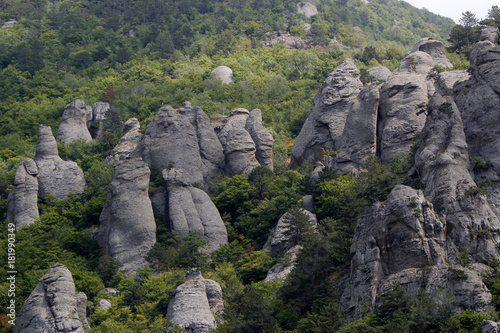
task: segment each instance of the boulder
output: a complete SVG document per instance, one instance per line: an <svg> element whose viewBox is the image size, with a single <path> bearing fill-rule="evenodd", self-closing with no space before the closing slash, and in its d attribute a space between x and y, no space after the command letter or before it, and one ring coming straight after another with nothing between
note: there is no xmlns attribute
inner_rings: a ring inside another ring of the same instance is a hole
<svg viewBox="0 0 500 333"><path fill-rule="evenodd" d="M104 299L100 299L98 305L97 305L101 310L108 311L112 306L112 305L108 300Z"/></svg>
<svg viewBox="0 0 500 333"><path fill-rule="evenodd" d="M132 156L142 156L147 163L154 166L160 170L170 167L181 169L190 179L194 183L204 184L205 180L212 178L215 174L222 173L224 166L224 157L222 147L213 129L209 117L198 107L193 107L187 101L185 107L177 110L169 106L161 107L147 128L143 137Z"/></svg>
<svg viewBox="0 0 500 333"><path fill-rule="evenodd" d="M168 202L167 204L168 218L171 229L175 231L182 236L187 236L191 231L203 236L209 241L204 250L208 252L212 252L228 242L227 230L217 209L209 197L203 190L193 187L188 179L183 175L183 171L175 168L165 169L162 174L166 182L167 197Z"/></svg>
<svg viewBox="0 0 500 333"><path fill-rule="evenodd" d="M388 163L394 158L402 158L411 151L410 149L417 135L422 129L425 123L426 116L423 114L417 115L418 105L424 105L428 103L427 86L424 76L414 73L397 72L391 75L383 86L381 91L379 112L381 120L378 125L378 149L380 153L380 157L383 163Z"/></svg>
<svg viewBox="0 0 500 333"><path fill-rule="evenodd" d="M481 41L475 44L472 51L470 56L470 60L471 64L475 66L479 66L486 63L498 60L500 60L500 46L497 46L489 41L487 40L485 41Z"/></svg>
<svg viewBox="0 0 500 333"><path fill-rule="evenodd" d="M123 134L117 146L113 149L111 153L106 159L106 163L110 163L114 161L123 160L129 158L132 153L136 150L139 143L143 136L140 132L140 125L139 121L135 118L129 118L125 123L123 127Z"/></svg>
<svg viewBox="0 0 500 333"><path fill-rule="evenodd" d="M221 80L223 84L228 84L233 83L232 71L230 67L224 66L218 66L218 67L214 69L211 73L212 78L219 79Z"/></svg>
<svg viewBox="0 0 500 333"><path fill-rule="evenodd" d="M84 329L78 313L77 298L75 292L75 287L71 273L64 265L58 264L54 264L45 275L41 278L40 282L27 299L19 312L14 329L14 333L85 333Z"/></svg>
<svg viewBox="0 0 500 333"><path fill-rule="evenodd" d="M39 196L44 199L48 199L48 193L50 193L58 199L65 199L71 193L77 194L82 193L85 186L85 181L83 172L75 162L71 161L64 161L59 157L58 152L57 144L55 140L50 127L41 125L40 124L38 134L38 140L34 160L38 168L38 174Z"/></svg>
<svg viewBox="0 0 500 333"><path fill-rule="evenodd" d="M484 28L483 28L481 32L480 39L482 41L489 41L494 44L500 43L499 42L500 32L498 27L489 26Z"/></svg>
<svg viewBox="0 0 500 333"><path fill-rule="evenodd" d="M310 17L316 15L318 12L317 7L314 5L308 2L301 2L296 5L297 9L297 11L299 14L303 14L307 17Z"/></svg>
<svg viewBox="0 0 500 333"><path fill-rule="evenodd" d="M323 158L323 149L335 150L339 149L346 119L363 85L359 79L360 73L351 59L345 59L328 77L323 83L321 90L314 98L314 108L306 120L298 136L295 141L292 149L291 164L291 168L296 168L301 165L304 160L313 164Z"/></svg>
<svg viewBox="0 0 500 333"><path fill-rule="evenodd" d="M212 280L204 279L201 274L199 269L193 269L187 272L187 281L176 289L174 296L169 303L166 318L174 324L184 327L188 333L199 333L208 332L216 328L217 324L214 315L220 315L224 307L222 296L222 291L219 284Z"/></svg>
<svg viewBox="0 0 500 333"><path fill-rule="evenodd" d="M391 72L387 67L383 66L377 66L379 67L375 67L368 69L368 74L369 74L374 77L377 81L383 81L385 82L391 74Z"/></svg>
<svg viewBox="0 0 500 333"><path fill-rule="evenodd" d="M100 216L100 225L98 231L98 238L101 249L105 255L113 257L124 265L119 269L125 272L133 271L147 265L145 257L156 241L156 226L151 203L148 194L150 170L145 162L138 160L131 159L115 162L115 171L108 188L106 204Z"/></svg>
<svg viewBox="0 0 500 333"><path fill-rule="evenodd" d="M445 67L453 67L451 63L447 58L445 52L444 46L442 42L426 37L418 41L413 47L405 56L405 58L417 52L422 52L426 53L430 55L432 59L432 67L435 65L439 65Z"/></svg>
<svg viewBox="0 0 500 333"><path fill-rule="evenodd" d="M34 222L39 216L37 203L38 199L38 191L39 189L37 177L38 173L38 169L33 159L27 158L18 164L16 171L14 183L14 189L8 194L7 219L13 222L17 229Z"/></svg>
<svg viewBox="0 0 500 333"><path fill-rule="evenodd" d="M92 140L88 127L93 118L91 107L86 105L83 100L78 99L65 106L63 114L62 120L57 133L56 139L63 142L64 144L68 144L76 140L82 139L88 142Z"/></svg>
<svg viewBox="0 0 500 333"><path fill-rule="evenodd" d="M335 169L341 172L357 172L362 171L367 158L376 154L377 140L377 120L380 94L377 86L372 85L362 90L354 102L348 115L345 123L337 154L335 157Z"/></svg>

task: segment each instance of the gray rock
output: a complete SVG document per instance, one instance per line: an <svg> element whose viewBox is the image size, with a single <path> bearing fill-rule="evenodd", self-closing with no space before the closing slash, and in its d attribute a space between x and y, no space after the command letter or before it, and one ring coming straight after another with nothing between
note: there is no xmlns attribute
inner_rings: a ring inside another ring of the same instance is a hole
<svg viewBox="0 0 500 333"><path fill-rule="evenodd" d="M451 63L447 58L445 52L444 46L442 42L427 37L420 40L413 46L412 50L408 52L405 56L406 57L417 52L424 52L430 55L433 61L432 66L439 65L445 67L453 67Z"/></svg>
<svg viewBox="0 0 500 333"><path fill-rule="evenodd" d="M18 22L14 19L7 21L3 24L1 28L2 30L6 30L13 27L13 26Z"/></svg>
<svg viewBox="0 0 500 333"><path fill-rule="evenodd" d="M112 305L108 300L104 299L100 299L98 305L97 305L101 310L108 311L112 306Z"/></svg>
<svg viewBox="0 0 500 333"><path fill-rule="evenodd" d="M484 320L482 324L482 328L481 333L500 333L500 323L488 320Z"/></svg>
<svg viewBox="0 0 500 333"><path fill-rule="evenodd" d="M325 165L321 162L317 162L311 174L311 185L313 186L320 182L321 178L320 179L320 174L323 170L325 167Z"/></svg>
<svg viewBox="0 0 500 333"><path fill-rule="evenodd" d="M44 276L25 302L18 315L14 329L14 333L85 333L77 310L77 298L75 292L75 287L71 273L66 267L60 264L54 264Z"/></svg>
<svg viewBox="0 0 500 333"><path fill-rule="evenodd" d="M228 84L233 83L232 71L230 67L224 66L218 66L218 67L214 69L211 73L212 78L220 79L221 80L223 84Z"/></svg>
<svg viewBox="0 0 500 333"><path fill-rule="evenodd" d="M153 164L160 170L173 166L182 170L190 179L194 183L202 184L216 174L222 172L224 165L223 149L211 125L210 118L198 107L189 106L176 110L168 106L161 107L152 122L148 125L143 138L132 156L142 156L147 163Z"/></svg>
<svg viewBox="0 0 500 333"><path fill-rule="evenodd" d="M304 209L312 213L314 209L314 203L313 196L311 195L307 195L302 198L302 205Z"/></svg>
<svg viewBox="0 0 500 333"><path fill-rule="evenodd" d="M434 60L428 53L420 51L416 51L407 55L401 62L399 66L395 72L416 73L421 75L426 76L429 72L435 65Z"/></svg>
<svg viewBox="0 0 500 333"><path fill-rule="evenodd" d="M470 57L470 61L472 65L479 66L486 63L498 60L500 60L500 47L494 44L487 40L485 41L481 41L475 44L471 53Z"/></svg>
<svg viewBox="0 0 500 333"><path fill-rule="evenodd" d="M441 95L445 96L454 94L454 85L457 83L466 81L470 78L470 74L466 71L462 70L458 70L456 71L446 71L439 74L437 82L437 90Z"/></svg>
<svg viewBox="0 0 500 333"><path fill-rule="evenodd" d="M38 197L38 182L37 177L38 173L38 169L35 163L32 159L27 158L18 164L16 171L14 183L14 189L8 194L7 219L15 223L16 229L19 229L24 226L33 223L39 216L37 203Z"/></svg>
<svg viewBox="0 0 500 333"><path fill-rule="evenodd" d="M348 115L345 124L337 155L335 157L335 169L341 172L357 172L361 171L368 157L375 155L377 144L377 120L380 94L378 88L372 85L362 90L354 102Z"/></svg>
<svg viewBox="0 0 500 333"><path fill-rule="evenodd" d="M359 79L360 73L351 59L345 59L328 77L324 82L320 91L314 98L314 108L304 124L302 129L295 141L292 150L291 167L296 168L305 160L312 164L322 159L323 155L322 148L334 150L339 148L347 116L359 93L362 87L362 83Z"/></svg>
<svg viewBox="0 0 500 333"><path fill-rule="evenodd" d="M104 122L107 118L107 112L110 108L109 103L100 102L96 102L92 108L92 120L87 125L91 134L92 138L98 138L102 133L104 129ZM92 123L94 124L92 127Z"/></svg>
<svg viewBox="0 0 500 333"><path fill-rule="evenodd" d="M87 297L85 293L81 292L80 292L76 295L77 305L77 309L78 315L82 324L82 326L85 332L89 332L90 331L90 327L89 323L87 319Z"/></svg>
<svg viewBox="0 0 500 333"><path fill-rule="evenodd" d="M368 73L372 76L378 81L383 81L385 82L391 74L391 72L387 67L383 66L377 66L379 67L375 67L368 69Z"/></svg>
<svg viewBox="0 0 500 333"><path fill-rule="evenodd" d="M296 5L297 9L297 11L299 14L303 14L307 17L310 17L316 15L318 12L316 6L308 2L301 2Z"/></svg>
<svg viewBox="0 0 500 333"><path fill-rule="evenodd" d="M204 279L201 275L199 269L194 269L186 273L188 281L176 288L175 294L169 303L166 318L176 325L182 326L190 333L198 333L207 332L218 327L214 315L222 313L223 307L222 292L220 286L215 281Z"/></svg>
<svg viewBox="0 0 500 333"><path fill-rule="evenodd" d="M390 76L382 88L380 99L380 109L379 109L381 120L378 126L378 135L380 156L383 163L388 163L394 158L402 158L409 153L414 140L425 124L426 114L417 115L418 105L424 104L428 104L427 87L424 76L414 73L405 73L399 72Z"/></svg>
<svg viewBox="0 0 500 333"><path fill-rule="evenodd" d="M298 252L302 249L302 246L298 245L286 251L286 253L281 257L279 262L272 266L270 270L267 273L266 277L264 281L271 283L277 281L282 281L286 279L286 278L291 272L295 266Z"/></svg>
<svg viewBox="0 0 500 333"><path fill-rule="evenodd" d="M123 134L117 146L112 150L111 155L106 158L106 163L110 163L113 161L123 160L129 158L132 153L136 150L139 143L143 136L140 132L140 125L139 121L135 118L129 118L125 123L123 127Z"/></svg>
<svg viewBox="0 0 500 333"><path fill-rule="evenodd" d="M56 142L49 126L39 125L38 140L34 160L38 168L38 174L39 196L44 199L48 198L48 193L52 193L57 199L65 199L71 193L77 194L82 193L85 186L85 181L83 172L75 162L71 161L63 161L59 156Z"/></svg>
<svg viewBox="0 0 500 333"><path fill-rule="evenodd" d="M156 226L151 203L148 194L150 170L145 162L131 159L116 162L114 175L108 187L106 204L100 216L100 224L98 232L98 238L101 249L105 255L113 257L123 264L120 270L127 272L146 266L145 257L156 241Z"/></svg>
<svg viewBox="0 0 500 333"><path fill-rule="evenodd" d="M415 161L424 189L425 196L433 202L436 212L446 217L447 229L447 244L448 260L454 260L459 252L464 253L466 250L474 262L487 263L499 254L495 245L500 239L500 222L487 199L481 192L476 192L477 185L470 174L468 148L461 116L452 98L436 94L431 100L426 124L420 136L419 148L416 153Z"/></svg>
<svg viewBox="0 0 500 333"><path fill-rule="evenodd" d="M105 290L103 290L111 296L114 296L115 297L120 295L121 293L120 291L114 288L105 288Z"/></svg>
<svg viewBox="0 0 500 333"><path fill-rule="evenodd" d="M168 199L168 216L171 228L181 235L186 236L192 231L203 236L209 241L204 250L208 252L212 252L228 242L227 231L218 211L208 195L203 190L190 186L190 181L184 177L183 172L179 169L173 168L169 170L165 169L163 172L163 176L166 182L167 195Z"/></svg>
<svg viewBox="0 0 500 333"><path fill-rule="evenodd" d="M248 115L244 113L239 113L233 115L228 118L227 122L219 133L219 139L224 150L226 170L226 174L230 176L241 174L248 174L256 167L260 165L256 157L257 151L255 143L251 135L245 128L247 123Z"/></svg>
<svg viewBox="0 0 500 333"><path fill-rule="evenodd" d="M58 141L62 141L64 144L68 144L76 140L82 139L88 142L92 140L92 138L88 129L88 125L92 120L92 107L87 106L82 100L78 99L65 106L61 123L58 130L57 137L56 137Z"/></svg>
<svg viewBox="0 0 500 333"><path fill-rule="evenodd" d="M255 144L256 150L256 158L259 164L273 170L273 146L274 140L272 135L266 130L262 124L262 113L260 109L255 109L250 112L248 117L246 121L245 128L250 135Z"/></svg>
<svg viewBox="0 0 500 333"><path fill-rule="evenodd" d="M271 47L276 44L281 44L285 45L288 49L293 50L304 50L310 48L300 37L294 36L286 32L276 31L271 33L267 33L266 36L268 40L262 42L264 47Z"/></svg>
<svg viewBox="0 0 500 333"><path fill-rule="evenodd" d="M489 26L482 29L480 39L482 41L489 41L492 43L497 44L499 41L500 32L498 27Z"/></svg>

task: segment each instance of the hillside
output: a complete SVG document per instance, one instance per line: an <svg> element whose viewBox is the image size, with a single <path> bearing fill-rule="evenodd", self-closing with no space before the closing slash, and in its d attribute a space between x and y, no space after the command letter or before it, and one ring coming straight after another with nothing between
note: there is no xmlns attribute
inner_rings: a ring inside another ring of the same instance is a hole
<svg viewBox="0 0 500 333"><path fill-rule="evenodd" d="M0 23L9 22L0 32L0 211L5 232L1 234L2 257L0 303L7 311L0 322L0 332L309 332L477 332L485 319L492 328L498 320L500 218L498 164L498 28L476 29L469 63L462 54L446 53L443 43L454 26L453 21L413 7L403 1L319 1L311 3L260 1L101 1L1 1ZM7 325L14 311L18 320L14 327ZM11 292L15 273L15 297Z"/></svg>

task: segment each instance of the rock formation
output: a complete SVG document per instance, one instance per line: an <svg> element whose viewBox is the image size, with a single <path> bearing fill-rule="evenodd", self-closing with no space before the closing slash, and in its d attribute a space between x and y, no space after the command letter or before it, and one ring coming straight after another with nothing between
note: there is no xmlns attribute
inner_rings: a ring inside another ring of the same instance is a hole
<svg viewBox="0 0 500 333"><path fill-rule="evenodd" d="M77 297L75 293L75 287L71 273L64 265L58 264L54 264L44 276L25 302L19 313L14 329L14 333L83 333L85 332L77 310Z"/></svg>
<svg viewBox="0 0 500 333"><path fill-rule="evenodd" d="M500 333L500 323L488 320L484 320L482 324L481 333Z"/></svg>
<svg viewBox="0 0 500 333"><path fill-rule="evenodd" d="M461 70L457 70L455 71L447 71L440 73L438 77L436 91L443 96L447 96L454 95L454 87L456 83L467 81L470 77L470 75L467 71Z"/></svg>
<svg viewBox="0 0 500 333"><path fill-rule="evenodd" d="M287 32L281 31L270 32L266 33L267 41L262 42L263 46L267 47L271 47L275 44L281 44L285 45L288 49L293 50L304 50L310 47L299 37L293 36Z"/></svg>
<svg viewBox="0 0 500 333"><path fill-rule="evenodd" d="M76 295L77 305L77 309L78 315L82 324L82 326L85 332L89 332L90 330L90 325L87 319L87 297L85 293L81 292L80 292Z"/></svg>
<svg viewBox="0 0 500 333"><path fill-rule="evenodd" d="M379 67L375 67L368 69L368 73L372 76L378 81L384 81L384 83L391 74L391 72L387 67L381 66L377 66Z"/></svg>
<svg viewBox="0 0 500 333"><path fill-rule="evenodd" d="M63 114L62 120L57 133L56 139L63 142L64 144L68 144L78 139L82 139L88 142L92 140L92 137L88 129L88 126L92 120L92 108L86 105L83 100L78 99L65 106Z"/></svg>
<svg viewBox="0 0 500 333"><path fill-rule="evenodd" d="M218 67L214 69L211 73L211 77L216 79L220 79L221 80L223 84L228 84L233 83L232 71L230 67L224 66L218 66Z"/></svg>
<svg viewBox="0 0 500 333"><path fill-rule="evenodd" d="M104 121L108 118L107 113L110 108L109 103L100 102L96 102L92 108L92 117L91 121L89 121L87 125L92 137L95 138L99 137L102 133L104 129Z"/></svg>
<svg viewBox="0 0 500 333"><path fill-rule="evenodd" d="M484 28L483 28L481 32L480 39L482 41L490 41L490 42L495 44L499 43L500 32L498 27L489 26Z"/></svg>
<svg viewBox="0 0 500 333"><path fill-rule="evenodd" d="M443 43L439 41L435 40L431 38L423 38L417 42L409 52L405 56L405 60L409 57L414 57L417 63L417 73L419 65L421 67L423 72L422 74L427 75L428 71L423 69L424 67L431 66L429 69L436 65L444 67L452 67L451 62L447 59L444 48ZM418 52L425 53L429 55L432 63L427 63L424 56ZM423 60L422 63L418 63L420 58Z"/></svg>
<svg viewBox="0 0 500 333"><path fill-rule="evenodd" d="M126 121L123 127L123 134L117 146L112 150L111 155L106 158L106 163L110 163L113 161L123 160L128 158L136 149L143 135L140 132L140 125L139 121L135 118L131 118Z"/></svg>
<svg viewBox="0 0 500 333"><path fill-rule="evenodd" d="M204 184L204 181L223 171L224 163L223 149L213 129L209 117L198 107L193 107L187 101L185 107L177 110L167 105L159 109L152 122L148 126L144 135L133 156L142 156L147 163L161 170L172 166L182 170L195 183Z"/></svg>
<svg viewBox="0 0 500 333"><path fill-rule="evenodd" d="M64 161L59 157L57 145L50 127L41 125L40 124L38 134L38 140L34 160L38 168L38 174L39 196L46 200L49 192L53 194L58 199L65 199L69 193L73 193L77 194L82 193L85 186L85 179L82 171L76 163L71 161Z"/></svg>
<svg viewBox="0 0 500 333"><path fill-rule="evenodd" d="M297 11L299 14L303 14L307 17L310 17L316 15L318 12L316 6L308 2L301 2L297 4Z"/></svg>
<svg viewBox="0 0 500 333"><path fill-rule="evenodd" d="M488 40L486 40L475 44L471 53L470 57L470 61L472 65L479 66L485 63L491 62L496 60L500 60L500 47L495 45L495 44Z"/></svg>
<svg viewBox="0 0 500 333"><path fill-rule="evenodd" d="M226 174L230 176L241 174L248 174L257 166L262 165L272 169L273 167L273 156L272 151L273 137L262 125L261 111L256 109L249 112L245 109L237 109L232 111L225 124L219 134L219 139L223 148L225 158Z"/></svg>
<svg viewBox="0 0 500 333"><path fill-rule="evenodd" d="M207 332L218 327L214 316L222 314L224 306L222 298L222 291L219 284L214 281L206 279L202 277L199 269L193 269L186 273L188 281L176 288L175 294L169 303L166 318L176 325L184 327L188 333L200 333Z"/></svg>
<svg viewBox="0 0 500 333"><path fill-rule="evenodd" d="M203 236L209 241L204 250L211 252L217 249L223 244L228 243L227 231L218 211L208 195L203 190L193 187L188 179L183 175L183 171L175 168L170 169L165 169L162 174L166 182L168 219L172 230L174 230L182 236L187 236L191 231Z"/></svg>
<svg viewBox="0 0 500 333"><path fill-rule="evenodd" d="M15 176L14 185L14 189L9 194L8 198L7 219L15 223L17 229L29 224L33 223L35 219L39 217L38 207L37 204L39 187L37 177L38 173L38 169L35 163L32 159L27 158L18 164Z"/></svg>
<svg viewBox="0 0 500 333"><path fill-rule="evenodd" d="M148 194L150 170L145 162L138 160L130 159L116 162L114 175L108 187L106 204L100 216L100 225L98 231L98 237L100 246L105 255L113 257L123 264L121 270L127 272L146 266L145 257L156 241L156 226L151 203Z"/></svg>

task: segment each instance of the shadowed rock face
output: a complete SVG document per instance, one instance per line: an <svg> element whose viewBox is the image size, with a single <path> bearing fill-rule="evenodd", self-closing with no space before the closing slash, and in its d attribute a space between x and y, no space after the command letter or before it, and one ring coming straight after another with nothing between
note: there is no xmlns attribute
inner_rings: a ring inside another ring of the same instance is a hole
<svg viewBox="0 0 500 333"><path fill-rule="evenodd" d="M104 254L113 257L123 264L121 270L127 272L146 266L145 257L156 241L156 224L154 219L152 206L148 194L150 170L145 162L138 160L125 160L116 162L114 175L109 185L106 204L100 216L100 225L98 231L99 244Z"/></svg>
<svg viewBox="0 0 500 333"><path fill-rule="evenodd" d="M177 287L175 294L168 306L166 318L176 325L180 325L186 329L186 332L193 333L199 333L208 332L217 327L216 321L213 315L218 315L222 313L224 306L222 296L222 291L220 285L214 281L202 278L199 269L193 269L187 273L187 282Z"/></svg>
<svg viewBox="0 0 500 333"><path fill-rule="evenodd" d="M83 139L87 142L91 141L92 138L88 129L88 124L93 120L92 112L92 108L86 105L83 100L77 99L66 106L63 113L62 120L57 133L57 140L67 144L79 139Z"/></svg>
<svg viewBox="0 0 500 333"><path fill-rule="evenodd" d="M57 199L65 199L69 193L82 193L85 186L85 182L83 172L75 162L69 161L63 161L59 156L56 142L53 135L50 127L41 125L40 124L38 134L38 140L34 160L38 168L38 176L39 194L43 199L47 199L47 195L50 191Z"/></svg>
<svg viewBox="0 0 500 333"><path fill-rule="evenodd" d="M33 223L35 219L39 217L37 202L38 198L38 182L37 177L38 173L38 169L35 163L32 159L28 158L18 164L14 182L15 187L9 194L8 198L7 219L15 223L17 230L23 226Z"/></svg>
<svg viewBox="0 0 500 333"><path fill-rule="evenodd" d="M66 267L60 264L54 264L44 276L25 302L19 314L14 327L14 332L19 333L83 333L85 332L78 314L77 305L77 297L75 293L75 287L71 273Z"/></svg>

